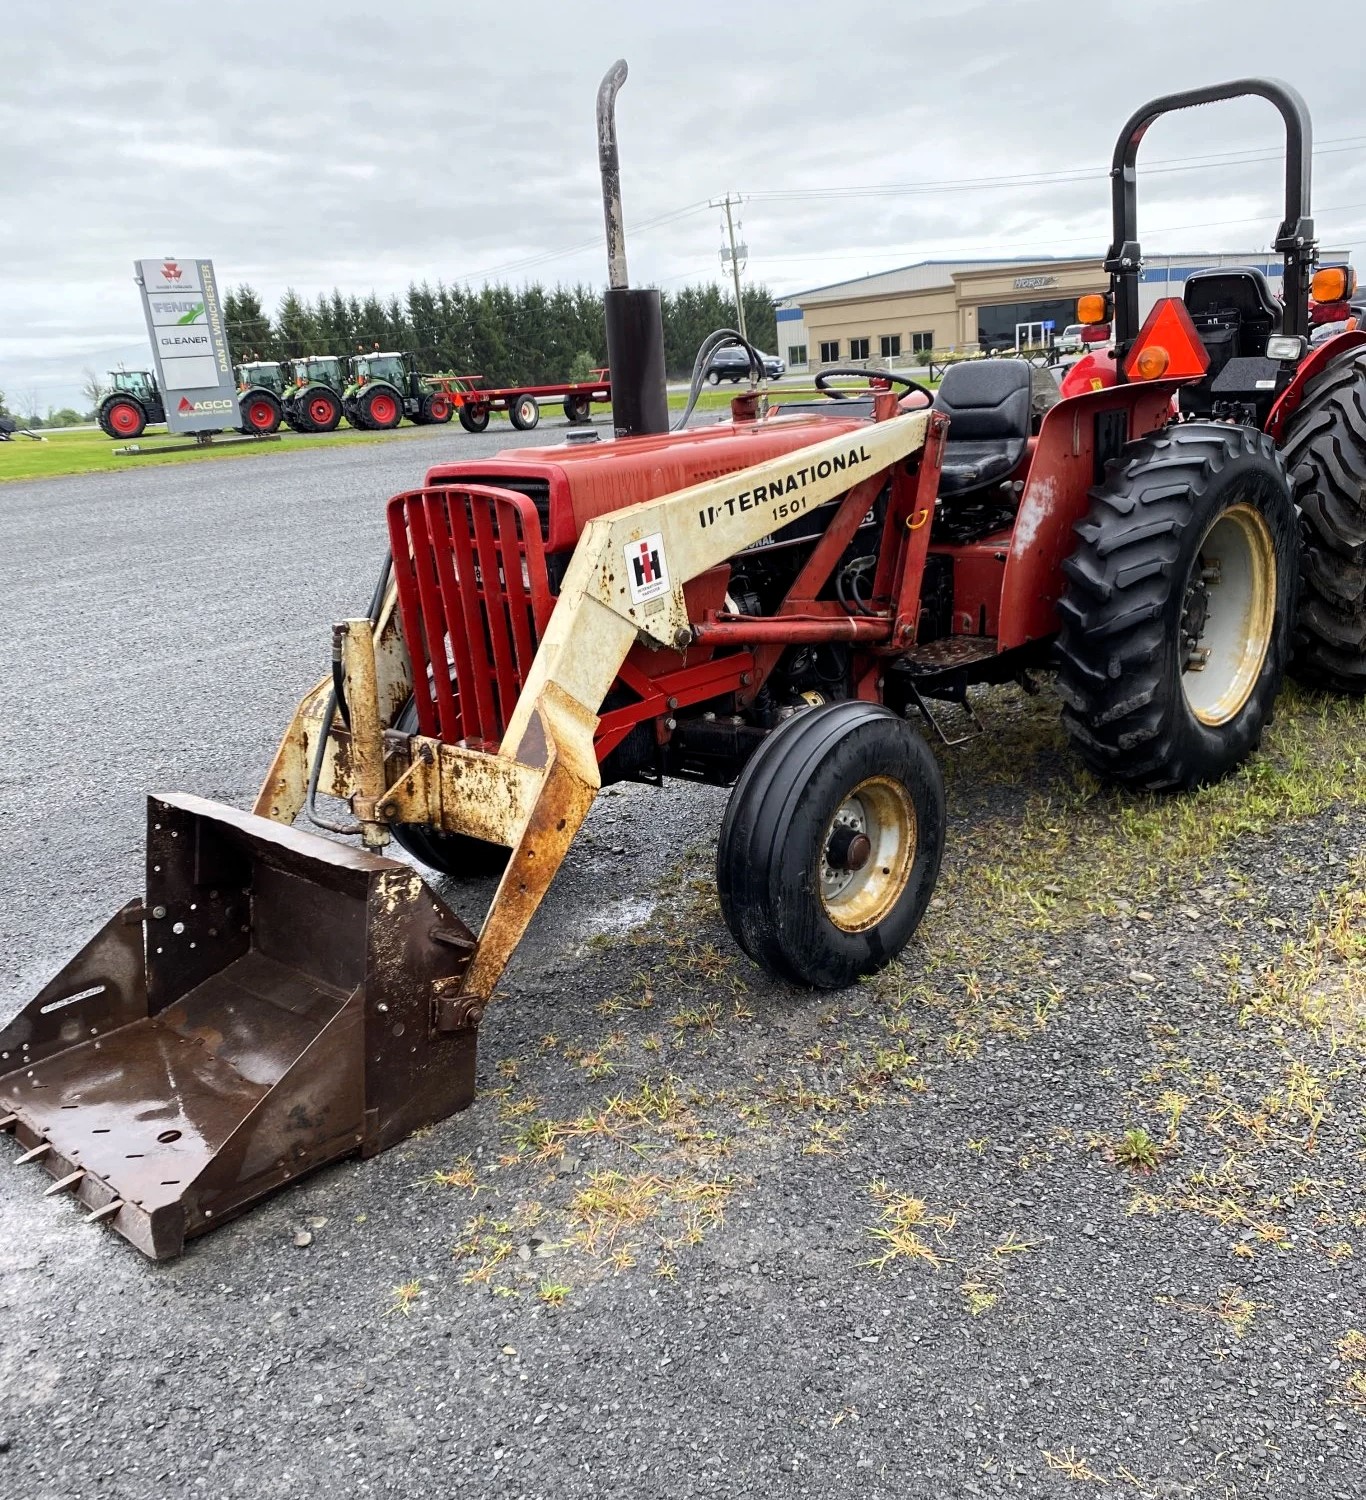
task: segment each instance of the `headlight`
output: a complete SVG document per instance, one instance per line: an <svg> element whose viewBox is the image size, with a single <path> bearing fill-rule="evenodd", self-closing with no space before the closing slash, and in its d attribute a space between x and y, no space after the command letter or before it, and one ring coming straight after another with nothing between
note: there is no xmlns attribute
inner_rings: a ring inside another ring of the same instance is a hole
<svg viewBox="0 0 1366 1500"><path fill-rule="evenodd" d="M1266 347L1266 357L1273 360L1289 362L1296 362L1302 358L1306 348L1306 340L1298 336L1269 336Z"/></svg>

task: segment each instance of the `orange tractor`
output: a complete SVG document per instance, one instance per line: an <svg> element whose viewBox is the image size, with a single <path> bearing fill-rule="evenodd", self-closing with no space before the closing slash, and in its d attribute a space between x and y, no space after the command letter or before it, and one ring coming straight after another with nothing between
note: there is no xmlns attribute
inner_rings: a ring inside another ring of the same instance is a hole
<svg viewBox="0 0 1366 1500"><path fill-rule="evenodd" d="M716 884L735 941L769 972L806 987L845 987L893 960L913 936L934 888L946 831L944 783L917 721L936 727L936 703L1055 664L1071 743L1096 772L1132 787L1184 789L1224 775L1255 749L1290 659L1312 681L1358 692L1366 686L1366 335L1350 332L1308 354L1308 300L1316 253L1309 203L1310 125L1301 99L1285 85L1254 79L1154 101L1127 123L1116 150L1111 289L1082 315L1116 326L1115 351L1085 360L1064 391L1038 386L1025 361L993 358L952 366L937 392L889 375L858 395L772 407L759 354L726 330L698 351L693 397L715 347L740 341L756 379L719 426L669 431L657 294L628 284L613 108L626 65L604 78L597 115L610 269L606 311L617 437L442 465L387 505L390 554L367 613L334 626L332 672L300 702L250 814L177 794L150 798L146 886L0 1035L0 1119L64 1190L151 1255L167 1256L298 1174L348 1153L373 1153L471 1102L477 1031L505 966L605 782L675 778L734 785L719 835ZM1249 93L1277 105L1289 138L1282 303L1254 271L1212 271L1139 322L1134 156L1145 130L1163 112ZM498 872L498 890L476 936L409 865L382 856L390 840L448 879ZM293 828L300 817L359 846Z"/></svg>

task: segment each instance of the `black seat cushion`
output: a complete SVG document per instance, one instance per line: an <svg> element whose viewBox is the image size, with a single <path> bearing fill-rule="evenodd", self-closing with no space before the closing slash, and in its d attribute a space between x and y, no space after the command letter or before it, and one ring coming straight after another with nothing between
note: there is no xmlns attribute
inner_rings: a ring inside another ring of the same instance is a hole
<svg viewBox="0 0 1366 1500"><path fill-rule="evenodd" d="M940 483L940 495L958 495L997 483L1008 477L1024 456L1031 427L1031 366L1022 359L982 359L949 365L934 400L934 407L949 416L950 424L944 452Z"/></svg>
<svg viewBox="0 0 1366 1500"><path fill-rule="evenodd" d="M1254 323L1263 337L1280 329L1284 310L1272 292L1263 272L1255 267L1218 267L1194 271L1186 279L1183 297L1187 310L1197 319L1202 315L1238 313L1242 321Z"/></svg>

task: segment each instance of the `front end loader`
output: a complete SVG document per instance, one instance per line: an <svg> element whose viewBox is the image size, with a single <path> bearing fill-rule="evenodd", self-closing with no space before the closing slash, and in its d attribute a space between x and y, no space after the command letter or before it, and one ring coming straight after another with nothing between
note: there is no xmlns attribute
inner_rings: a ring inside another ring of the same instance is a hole
<svg viewBox="0 0 1366 1500"><path fill-rule="evenodd" d="M617 438L443 464L387 505L389 553L367 612L333 627L332 671L298 705L250 814L178 795L150 798L146 886L0 1035L0 1122L63 1192L153 1256L166 1256L304 1171L348 1154L373 1152L471 1102L477 1031L505 968L604 783L674 778L732 786L716 853L719 906L735 941L768 972L805 988L844 988L894 960L912 938L933 894L947 825L943 779L918 722L949 744L942 704L1056 664L1068 733L1086 763L1118 784L1176 791L1223 776L1254 750L1287 667L1301 567L1340 581L1344 619L1364 561L1335 551L1331 570L1296 529L1317 512L1353 525L1315 452L1357 345L1288 373L1263 427L1203 408L1213 359L1186 307L1166 300L1140 329L1126 301L1133 246L1111 255L1120 359L1073 391L1039 388L1026 361L989 358L954 366L937 392L887 373L838 398L771 406L759 353L728 329L705 341L693 372L694 401L713 351L729 341L748 350L756 380L716 426L669 429L657 292L628 285L615 131L618 63L598 93L598 130L610 272L606 317ZM475 935L411 867L383 855L390 842L450 880L496 872L497 892ZM1271 428L1298 394L1314 425L1301 431L1293 476ZM1299 114L1284 87L1255 81L1211 93L1260 92ZM1286 254L1307 270L1314 250L1291 226ZM1347 467L1366 474L1366 431Z"/></svg>

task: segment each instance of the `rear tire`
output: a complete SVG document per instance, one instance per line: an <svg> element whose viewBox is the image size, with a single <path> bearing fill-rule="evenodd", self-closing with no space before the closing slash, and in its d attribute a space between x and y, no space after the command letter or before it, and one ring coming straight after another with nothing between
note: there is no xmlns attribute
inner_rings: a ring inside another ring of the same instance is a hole
<svg viewBox="0 0 1366 1500"><path fill-rule="evenodd" d="M433 870L452 878L473 878L501 874L512 854L509 848L472 837L417 824L394 824L390 830L396 842L409 854ZM410 698L394 721L393 728L400 733L411 736L419 732L415 699Z"/></svg>
<svg viewBox="0 0 1366 1500"><path fill-rule="evenodd" d="M363 391L356 400L357 411L363 426L371 430L392 430L400 425L403 415L403 405L399 397L389 388L381 388Z"/></svg>
<svg viewBox="0 0 1366 1500"><path fill-rule="evenodd" d="M573 424L581 424L589 421L591 416L591 403L589 397L566 395L563 400L563 408L566 419Z"/></svg>
<svg viewBox="0 0 1366 1500"><path fill-rule="evenodd" d="M728 802L718 841L717 882L723 916L736 941L756 962L776 976L812 988L843 989L890 963L911 939L933 892L944 845L946 808L942 774L923 738L903 719L881 705L852 701L800 712L771 734L747 763Z"/></svg>
<svg viewBox="0 0 1366 1500"><path fill-rule="evenodd" d="M1297 678L1314 687L1355 694L1366 694L1366 353L1357 350L1309 383L1302 403L1288 425L1283 450L1301 512L1301 598L1291 670Z"/></svg>
<svg viewBox="0 0 1366 1500"><path fill-rule="evenodd" d="M473 406L462 403L458 412L459 421L464 429L473 434L481 433L487 429L490 419L490 409L486 406Z"/></svg>
<svg viewBox="0 0 1366 1500"><path fill-rule="evenodd" d="M532 430L538 425L540 418L539 405L534 397L527 395L518 395L508 401L508 414L513 427L520 431Z"/></svg>
<svg viewBox="0 0 1366 1500"><path fill-rule="evenodd" d="M1257 749L1284 676L1298 592L1294 506L1284 465L1269 436L1250 428L1189 422L1132 442L1090 494L1090 512L1076 528L1080 543L1064 567L1067 583L1059 605L1058 678L1065 728L1079 757L1104 779L1141 789L1183 789L1218 781Z"/></svg>
<svg viewBox="0 0 1366 1500"><path fill-rule="evenodd" d="M258 391L246 398L241 407L243 420L242 431L250 435L269 435L275 433L281 424L282 414L280 403L271 393Z"/></svg>
<svg viewBox="0 0 1366 1500"><path fill-rule="evenodd" d="M112 438L126 440L135 439L143 433L147 424L146 414L140 403L131 398L121 397L108 402L101 407L98 418L99 426Z"/></svg>
<svg viewBox="0 0 1366 1500"><path fill-rule="evenodd" d="M342 418L342 403L335 393L324 388L307 391L297 402L301 430L322 433L334 431Z"/></svg>
<svg viewBox="0 0 1366 1500"><path fill-rule="evenodd" d="M713 370L708 373L706 378L708 383L713 386L718 386L722 378L719 371Z"/></svg>

